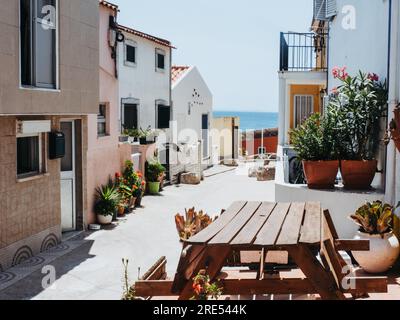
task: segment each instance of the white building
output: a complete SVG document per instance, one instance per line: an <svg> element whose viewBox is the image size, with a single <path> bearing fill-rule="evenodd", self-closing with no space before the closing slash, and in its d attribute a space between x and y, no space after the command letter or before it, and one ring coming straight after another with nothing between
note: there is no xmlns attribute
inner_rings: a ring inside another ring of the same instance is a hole
<svg viewBox="0 0 400 320"><path fill-rule="evenodd" d="M196 67L182 66L173 66L171 71L172 79L172 91L173 119L176 123L177 136L174 139L178 145L186 145L193 149L193 146L200 146L201 149L199 154L204 165L207 166L211 163L212 153L211 132L210 127L213 109L213 97L211 92L205 81Z"/></svg>
<svg viewBox="0 0 400 320"><path fill-rule="evenodd" d="M121 129L126 128L140 128L165 129L169 128L172 113L171 108L171 76L170 72L171 66L172 46L169 41L152 36L127 27L119 25L119 29L122 33L124 37L123 41L119 43L118 52L119 92L121 106L120 107L120 118Z"/></svg>
<svg viewBox="0 0 400 320"><path fill-rule="evenodd" d="M370 0L367 5L361 0L314 0L314 18L312 26L313 33L305 36L310 37L314 43L311 47L312 61L306 66L298 58L304 56L300 49L293 49L297 44L293 39L293 34L283 34L293 40L283 39L281 44L280 95L280 134L278 154L281 160L277 163L276 186L276 201L320 201L324 207L330 210L341 237L348 238L353 237L357 227L350 222L347 217L366 201L385 200L393 204L400 202L400 157L392 142L387 148L382 144L378 156L380 173L376 173L372 191L346 191L341 188L328 191L308 189L305 185L289 184L289 167L286 156L292 155L288 131L296 125L296 114L303 116L318 111L323 111L324 97L338 84L330 72L335 66L346 66L349 73L354 74L360 71L377 73L381 79L387 79L389 84L389 122L393 117L393 110L399 101L400 87L399 74L400 68L399 43L399 0ZM318 98L316 92L312 93L300 92L308 87L321 84L321 92ZM298 86L293 91L292 83ZM324 34L324 41L320 42Z"/></svg>

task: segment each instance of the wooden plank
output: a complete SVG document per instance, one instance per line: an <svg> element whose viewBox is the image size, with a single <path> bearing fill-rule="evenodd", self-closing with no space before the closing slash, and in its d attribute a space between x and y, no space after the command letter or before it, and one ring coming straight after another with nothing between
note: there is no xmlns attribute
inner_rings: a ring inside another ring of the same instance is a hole
<svg viewBox="0 0 400 320"><path fill-rule="evenodd" d="M167 275L166 272L166 268L167 260L165 256L159 259L141 278L141 280L157 280L166 279Z"/></svg>
<svg viewBox="0 0 400 320"><path fill-rule="evenodd" d="M332 238L335 239L339 239L337 232L330 214L328 210L324 210L322 218L325 219L325 225L322 223L321 222L322 232L321 230L322 234L321 235L322 241ZM329 230L328 234L324 234L324 231L326 231ZM324 227L327 226L327 229Z"/></svg>
<svg viewBox="0 0 400 320"><path fill-rule="evenodd" d="M222 245L229 244L242 229L253 216L257 211L261 205L261 202L248 202L245 206L240 212L240 213L235 216L215 237L208 242L208 245Z"/></svg>
<svg viewBox="0 0 400 320"><path fill-rule="evenodd" d="M269 218L260 231L257 235L256 239L254 242L255 245L266 246L271 246L275 245L276 240L280 232L282 225L289 210L291 203L278 203L272 212Z"/></svg>
<svg viewBox="0 0 400 320"><path fill-rule="evenodd" d="M187 241L188 244L206 244L210 240L217 234L242 210L246 203L247 202L236 202L231 205L219 218L206 228L202 231Z"/></svg>
<svg viewBox="0 0 400 320"><path fill-rule="evenodd" d="M332 274L323 267L316 258L310 250L307 245L303 244L299 244L296 246L289 246L288 248L289 254L293 259L297 265L313 285L318 292L322 299L333 300L341 300L346 299L344 295L339 289Z"/></svg>
<svg viewBox="0 0 400 320"><path fill-rule="evenodd" d="M313 285L308 279L266 279L262 280L242 279L227 279L220 281L219 285L223 288L223 295L253 295L276 294L317 294L318 292ZM160 297L177 296L171 290L173 283L172 281L160 281L154 280L152 281L139 281L135 283L135 292L138 297ZM387 279L384 277L380 277L368 278L355 278L356 284L356 289L343 290L346 293L356 294L361 293L387 293Z"/></svg>
<svg viewBox="0 0 400 320"><path fill-rule="evenodd" d="M232 245L251 245L255 240L258 233L261 229L265 223L276 206L276 203L264 202L257 211L251 219L239 233L231 242Z"/></svg>
<svg viewBox="0 0 400 320"><path fill-rule="evenodd" d="M280 234L276 243L278 245L293 245L297 244L300 236L300 231L304 216L305 210L305 203L292 203L292 204L284 222Z"/></svg>
<svg viewBox="0 0 400 320"><path fill-rule="evenodd" d="M352 240L338 239L336 240L335 241L335 245L336 251L369 251L370 249L370 244L369 240Z"/></svg>
<svg viewBox="0 0 400 320"><path fill-rule="evenodd" d="M321 204L318 202L306 202L306 211L299 241L301 243L309 244L313 244L320 243L321 239Z"/></svg>

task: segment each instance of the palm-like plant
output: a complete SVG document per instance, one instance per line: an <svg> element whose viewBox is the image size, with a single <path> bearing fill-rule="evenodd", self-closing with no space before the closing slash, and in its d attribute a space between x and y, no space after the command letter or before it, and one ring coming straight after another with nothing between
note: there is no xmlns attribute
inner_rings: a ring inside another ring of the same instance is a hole
<svg viewBox="0 0 400 320"><path fill-rule="evenodd" d="M195 207L189 210L185 210L185 216L178 214L175 217L175 221L178 233L181 240L186 240L203 230L213 222L213 219L202 211L196 212Z"/></svg>
<svg viewBox="0 0 400 320"><path fill-rule="evenodd" d="M121 198L117 188L113 184L109 184L100 187L96 189L96 201L95 210L96 214L106 216L112 216L120 202Z"/></svg>

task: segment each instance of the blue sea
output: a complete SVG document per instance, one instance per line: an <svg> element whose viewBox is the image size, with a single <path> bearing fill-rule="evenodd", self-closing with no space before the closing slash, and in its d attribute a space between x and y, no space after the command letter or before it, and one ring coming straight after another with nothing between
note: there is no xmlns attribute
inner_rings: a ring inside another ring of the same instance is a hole
<svg viewBox="0 0 400 320"><path fill-rule="evenodd" d="M244 112L222 111L214 111L214 117L240 117L240 129L244 131L247 130L252 130L265 129L278 128L278 113L264 112Z"/></svg>

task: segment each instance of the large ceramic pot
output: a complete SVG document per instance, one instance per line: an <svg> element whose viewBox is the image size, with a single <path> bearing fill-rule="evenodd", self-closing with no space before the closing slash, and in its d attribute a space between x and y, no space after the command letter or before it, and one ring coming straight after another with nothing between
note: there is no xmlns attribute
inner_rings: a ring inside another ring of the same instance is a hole
<svg viewBox="0 0 400 320"><path fill-rule="evenodd" d="M343 184L346 189L357 189L364 190L370 188L376 173L377 169L378 162L375 160L366 161L362 161L342 160L340 165L340 169L343 181Z"/></svg>
<svg viewBox="0 0 400 320"><path fill-rule="evenodd" d="M303 168L304 172L307 182L309 189L330 189L334 188L335 182L337 175L339 167L339 161L335 160L336 161L303 161Z"/></svg>
<svg viewBox="0 0 400 320"><path fill-rule="evenodd" d="M148 182L149 192L150 194L154 195L159 193L160 189L160 182Z"/></svg>
<svg viewBox="0 0 400 320"><path fill-rule="evenodd" d="M97 219L99 224L104 225L110 225L112 223L113 219L113 215L106 215L108 216L101 215L97 215Z"/></svg>
<svg viewBox="0 0 400 320"><path fill-rule="evenodd" d="M352 253L354 257L363 270L369 273L383 273L387 271L394 265L397 260L399 256L400 251L400 247L399 242L397 238L392 232L381 235L372 235L365 233L359 232L355 238L357 240L370 240L370 251L353 251Z"/></svg>

